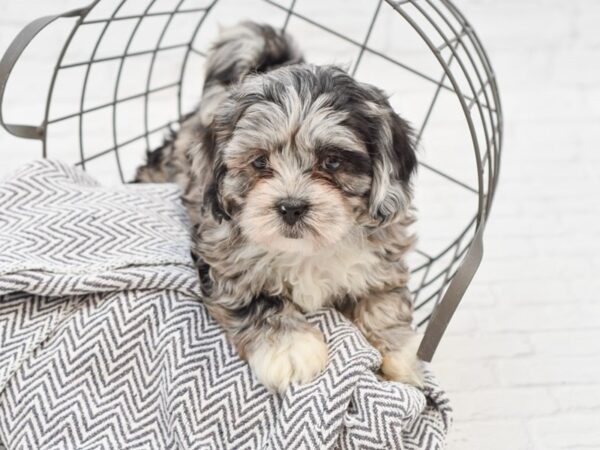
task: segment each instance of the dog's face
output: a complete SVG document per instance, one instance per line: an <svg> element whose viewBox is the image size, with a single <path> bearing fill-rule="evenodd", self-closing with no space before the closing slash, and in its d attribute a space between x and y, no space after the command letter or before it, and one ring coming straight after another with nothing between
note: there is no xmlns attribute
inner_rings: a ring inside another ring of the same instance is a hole
<svg viewBox="0 0 600 450"><path fill-rule="evenodd" d="M339 68L297 65L246 78L219 108L205 142L214 159L214 182L204 201L210 203L214 214L228 220L236 221L245 237L255 244L283 251L313 252L335 244L355 227L378 226L391 222L403 212L410 202L410 178L415 168L416 160L409 125L395 114L382 92L371 86L357 82Z"/></svg>

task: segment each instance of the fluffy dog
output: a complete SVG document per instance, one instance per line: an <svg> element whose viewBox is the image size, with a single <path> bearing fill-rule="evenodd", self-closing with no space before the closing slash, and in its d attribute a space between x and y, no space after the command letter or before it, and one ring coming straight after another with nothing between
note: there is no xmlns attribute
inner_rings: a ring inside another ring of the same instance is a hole
<svg viewBox="0 0 600 450"><path fill-rule="evenodd" d="M411 210L411 177L417 165L411 127L392 110L386 97L378 88L356 81L339 67L307 65L289 36L270 27L247 22L224 31L208 55L203 98L197 111L183 121L180 131L149 156L147 165L138 169L138 182L178 181L185 189L184 199L195 227L193 250L202 280L205 304L262 383L273 390L283 391L293 382L306 383L323 371L327 361L327 346L320 332L309 324L303 315L327 306L341 310L383 355L382 375L387 378L421 386L422 376L416 354L416 340L412 325L412 301L407 285L409 273L403 259L416 240L407 230L413 220Z"/></svg>

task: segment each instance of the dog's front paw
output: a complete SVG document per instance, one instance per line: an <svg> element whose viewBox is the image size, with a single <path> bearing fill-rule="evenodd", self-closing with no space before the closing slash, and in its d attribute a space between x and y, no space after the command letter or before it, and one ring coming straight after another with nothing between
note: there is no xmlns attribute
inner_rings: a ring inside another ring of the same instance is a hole
<svg viewBox="0 0 600 450"><path fill-rule="evenodd" d="M393 381L397 381L412 385L417 387L422 388L424 384L424 376L421 363L417 356L418 340L413 338L400 350L387 352L383 353L381 372L386 379Z"/></svg>
<svg viewBox="0 0 600 450"><path fill-rule="evenodd" d="M320 332L316 330L309 331L292 331L278 334L271 340L266 340L255 347L248 357L248 361L253 371L261 383L270 389L279 392L284 392L291 383L305 384L311 381L322 372L326 365L328 356L327 347Z"/></svg>

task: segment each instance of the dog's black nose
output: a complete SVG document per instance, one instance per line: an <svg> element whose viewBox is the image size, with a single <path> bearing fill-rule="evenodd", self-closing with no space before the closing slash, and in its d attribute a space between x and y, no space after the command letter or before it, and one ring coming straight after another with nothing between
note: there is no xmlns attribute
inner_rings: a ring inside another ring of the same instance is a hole
<svg viewBox="0 0 600 450"><path fill-rule="evenodd" d="M305 215L309 207L307 203L301 200L291 200L287 199L289 200L284 200L278 203L277 206L278 211L282 218L287 224L292 225L296 223L301 217Z"/></svg>

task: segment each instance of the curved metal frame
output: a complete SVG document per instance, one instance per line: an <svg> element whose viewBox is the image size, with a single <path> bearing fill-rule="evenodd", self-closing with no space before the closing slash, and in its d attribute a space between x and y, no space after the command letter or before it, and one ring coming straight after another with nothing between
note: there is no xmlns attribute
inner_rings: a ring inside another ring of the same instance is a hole
<svg viewBox="0 0 600 450"><path fill-rule="evenodd" d="M157 0L150 0L143 13L124 17L118 15L127 0L121 0L107 19L87 20L90 13L101 0L94 0L89 6L62 14L38 19L30 24L17 36L0 62L0 123L9 133L22 138L41 140L45 158L48 154L47 129L56 123L75 117L79 118L79 137L80 165L84 168L87 161L114 152L120 177L124 182L119 151L122 146L145 139L146 147L150 148L150 135L165 130L178 123L184 115L182 104L182 87L190 56L194 54L203 57L203 53L194 48L194 41L206 18L218 0L212 0L205 8L183 9L184 0L179 0L171 11L156 13L150 12ZM421 162L421 166L479 195L477 213L467 224L463 231L442 251L435 255L420 254L428 261L412 269L413 274L423 273L420 287L415 291L415 310L432 306L432 312L417 325L426 327L419 353L421 360L430 361L451 318L479 265L483 253L482 237L498 181L503 128L502 111L496 79L487 55L472 26L450 0L373 0L375 8L364 39L358 41L296 11L296 0L286 7L274 0L263 0L267 3L286 12L283 28L287 27L291 17L306 22L357 47L359 52L351 73L355 74L365 53L373 54L436 85L436 90L417 137L420 141L441 90L454 92L459 102L470 133L477 173L477 188L470 187L440 170ZM4 122L2 107L6 84L12 70L27 45L48 25L60 18L76 18L75 22L55 65L46 102L43 122L40 126L9 124ZM437 79L369 46L369 40L384 1L417 33L433 54L443 70L441 78ZM78 66L86 66L82 95L77 112L50 120L50 109L57 77L61 70ZM111 102L85 109L86 88L92 64L109 60L119 60L119 65ZM84 149L83 116L103 108L112 108L112 146L93 155L86 155ZM118 95L125 58L150 53L151 59L144 92L119 99ZM144 133L119 143L117 133L117 105L136 98L144 98ZM97 51L110 24L116 20L137 19L122 55L106 58L96 58ZM178 118L153 129L149 129L149 96L153 93L176 87ZM167 85L151 88L151 84L157 53L185 47L178 81ZM90 24L101 24L102 28L89 60L66 64L64 58L78 28ZM167 20L160 31L157 46L152 50L130 53L130 47L144 16L166 16ZM176 14L201 13L188 41L180 45L162 46L164 37ZM417 300L420 290L443 280L439 287L425 299ZM440 269L432 269L437 261L451 255L451 262ZM419 20L425 20L435 32L427 34L419 24ZM467 92L463 92L457 77L467 81ZM483 129L483 141L477 136L477 129ZM445 58L443 52L451 54Z"/></svg>

